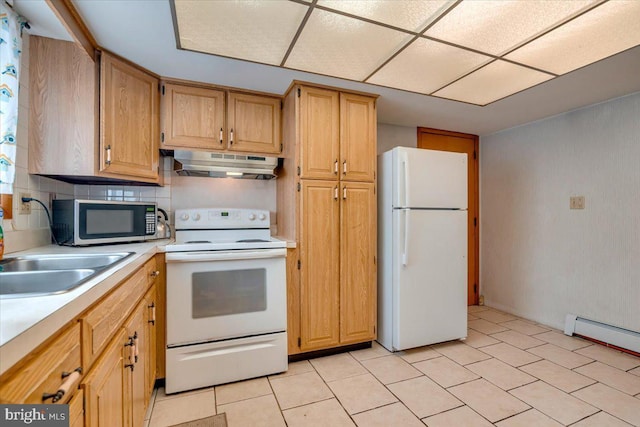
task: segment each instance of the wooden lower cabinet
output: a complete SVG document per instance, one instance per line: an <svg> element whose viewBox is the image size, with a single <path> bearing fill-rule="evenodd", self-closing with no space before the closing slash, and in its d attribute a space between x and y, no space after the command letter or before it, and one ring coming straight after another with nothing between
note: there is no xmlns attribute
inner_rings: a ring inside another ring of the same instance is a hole
<svg viewBox="0 0 640 427"><path fill-rule="evenodd" d="M377 302L376 244L377 240L377 210L376 197L373 183L342 182L342 190L340 232L340 344L348 344L372 340L376 338Z"/></svg>
<svg viewBox="0 0 640 427"><path fill-rule="evenodd" d="M376 249L376 199L374 183L309 180L302 180L300 198L300 282L299 289L300 311L290 310L291 324L296 322L295 316L299 316L300 328L300 338L298 346L293 348L290 341L289 354L323 349L373 340L376 336L376 267L375 263ZM297 274L294 270L288 269L290 276Z"/></svg>
<svg viewBox="0 0 640 427"><path fill-rule="evenodd" d="M144 418L155 381L155 326L152 322L155 308L155 285L153 285L138 304L125 324L111 341L107 349L98 360L83 384L86 397L86 423L87 427L110 426L127 426L138 427L144 425Z"/></svg>
<svg viewBox="0 0 640 427"><path fill-rule="evenodd" d="M300 262L300 297L301 311L300 350L307 351L334 346L339 343L339 324L340 276L339 263L340 257L339 248L340 244L338 182L330 181L303 180L301 193Z"/></svg>
<svg viewBox="0 0 640 427"><path fill-rule="evenodd" d="M158 286L154 284L146 293L142 303L144 306L144 329L145 333L144 354L144 393L145 411L153 390L157 374L157 311L157 288ZM139 353L144 353L141 348Z"/></svg>
<svg viewBox="0 0 640 427"><path fill-rule="evenodd" d="M62 333L45 344L43 349L29 356L13 369L0 377L0 403L11 403L48 404L52 403L52 398L43 399L44 394L51 395L61 388L62 384L72 381L68 385L69 391L56 402L60 404L68 403L69 399L73 394L73 390L77 388L80 379L76 373L73 377L67 375L77 370L82 371L80 344L80 326L75 323L65 329Z"/></svg>
<svg viewBox="0 0 640 427"><path fill-rule="evenodd" d="M81 389L77 391L69 402L69 427L84 427L84 391Z"/></svg>
<svg viewBox="0 0 640 427"><path fill-rule="evenodd" d="M125 368L126 358L129 352L129 348L124 346L128 343L126 329L121 329L112 340L92 370L86 378L82 385L85 396L85 426L90 427L119 427L130 426L130 418L127 404L131 401L130 393L128 368Z"/></svg>

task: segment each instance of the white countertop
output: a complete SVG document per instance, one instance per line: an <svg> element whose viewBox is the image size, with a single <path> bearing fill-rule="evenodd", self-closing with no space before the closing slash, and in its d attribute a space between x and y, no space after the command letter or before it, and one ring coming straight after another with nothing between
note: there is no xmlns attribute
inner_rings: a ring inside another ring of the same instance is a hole
<svg viewBox="0 0 640 427"><path fill-rule="evenodd" d="M0 299L0 375L61 328L76 317L130 274L139 268L156 253L165 251L163 246L172 241L167 239L148 242L84 247L72 247L49 245L11 254L6 258L27 255L50 254L77 254L127 252L135 252L131 256L76 288L68 292L60 294L32 297Z"/></svg>

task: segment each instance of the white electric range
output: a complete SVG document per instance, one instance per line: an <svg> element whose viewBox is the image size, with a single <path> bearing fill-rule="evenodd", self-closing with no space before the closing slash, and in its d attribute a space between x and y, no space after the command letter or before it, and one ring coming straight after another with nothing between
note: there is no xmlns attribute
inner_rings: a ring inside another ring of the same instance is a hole
<svg viewBox="0 0 640 427"><path fill-rule="evenodd" d="M265 210L203 208L199 209L178 209L175 213L175 244L166 245L167 281L167 316L166 393L172 393L281 372L287 370L286 299L286 242L271 238L269 212Z"/></svg>

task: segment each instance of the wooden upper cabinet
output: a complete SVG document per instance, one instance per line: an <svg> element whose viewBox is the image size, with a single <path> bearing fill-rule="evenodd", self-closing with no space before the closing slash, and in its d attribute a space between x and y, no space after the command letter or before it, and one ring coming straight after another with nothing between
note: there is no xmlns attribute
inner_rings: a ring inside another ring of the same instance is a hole
<svg viewBox="0 0 640 427"><path fill-rule="evenodd" d="M301 315L301 339L300 350L305 351L334 346L339 343L339 306L340 300L339 243L339 211L338 186L336 181L303 180L301 191L301 233L300 238L301 282L300 293Z"/></svg>
<svg viewBox="0 0 640 427"><path fill-rule="evenodd" d="M158 141L159 137L159 112L158 79L104 52L101 57L100 90L100 175L108 176L112 175L144 178L152 180L159 177L158 163L159 159Z"/></svg>
<svg viewBox="0 0 640 427"><path fill-rule="evenodd" d="M341 186L340 233L340 276L341 280L340 295L340 344L346 344L376 339L375 327L376 323L377 279L375 262L377 234L377 213L375 189L375 184L358 182L343 182Z"/></svg>
<svg viewBox="0 0 640 427"><path fill-rule="evenodd" d="M347 93L340 93L340 172L342 180L355 181L364 181L373 182L376 159L376 122L375 99L370 97Z"/></svg>
<svg viewBox="0 0 640 427"><path fill-rule="evenodd" d="M98 89L96 63L86 53L73 42L64 41L35 36L30 36L30 44L29 101L30 105L29 122L29 173L47 175L93 176L96 172L98 135L96 126L98 113Z"/></svg>
<svg viewBox="0 0 640 427"><path fill-rule="evenodd" d="M247 152L270 153L277 154L282 151L281 138L281 99L242 93L230 92L228 106L228 150Z"/></svg>
<svg viewBox="0 0 640 427"><path fill-rule="evenodd" d="M210 150L223 150L226 146L226 139L224 130L225 92L220 90L166 83L163 83L163 94L161 100L161 127L163 135L162 142L162 148L190 148Z"/></svg>
<svg viewBox="0 0 640 427"><path fill-rule="evenodd" d="M338 179L340 130L339 93L332 90L301 86L300 91L299 117L300 135L300 178L323 179Z"/></svg>
<svg viewBox="0 0 640 427"><path fill-rule="evenodd" d="M281 152L281 98L255 94L231 92L221 89L199 87L167 82L163 84L163 94L161 100L161 110L162 148L171 149L193 149L215 151L221 150L262 154L277 154Z"/></svg>

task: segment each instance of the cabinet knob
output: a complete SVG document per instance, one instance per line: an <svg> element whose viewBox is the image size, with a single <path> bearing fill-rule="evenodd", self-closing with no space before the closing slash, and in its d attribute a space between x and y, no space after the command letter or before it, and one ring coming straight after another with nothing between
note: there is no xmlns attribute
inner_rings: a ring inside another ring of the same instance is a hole
<svg viewBox="0 0 640 427"><path fill-rule="evenodd" d="M161 273L157 270L152 272L151 271L150 276L153 278L158 277L160 274Z"/></svg>

